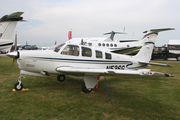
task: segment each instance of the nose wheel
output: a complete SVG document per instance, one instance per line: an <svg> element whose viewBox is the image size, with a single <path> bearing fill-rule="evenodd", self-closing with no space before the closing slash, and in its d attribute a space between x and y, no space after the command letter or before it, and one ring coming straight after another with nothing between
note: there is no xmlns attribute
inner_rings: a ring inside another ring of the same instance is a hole
<svg viewBox="0 0 180 120"><path fill-rule="evenodd" d="M23 89L23 84L18 82L18 83L15 84L14 87L15 90L19 91Z"/></svg>
<svg viewBox="0 0 180 120"><path fill-rule="evenodd" d="M14 87L15 90L19 91L23 89L23 83L22 85L21 80L24 76L21 74L18 80L18 83L15 84Z"/></svg>

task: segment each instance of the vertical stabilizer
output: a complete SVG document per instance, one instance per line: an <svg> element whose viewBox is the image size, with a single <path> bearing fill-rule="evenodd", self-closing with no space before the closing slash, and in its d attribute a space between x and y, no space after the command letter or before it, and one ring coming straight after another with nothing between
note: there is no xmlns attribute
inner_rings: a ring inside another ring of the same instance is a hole
<svg viewBox="0 0 180 120"><path fill-rule="evenodd" d="M132 57L136 59L137 59L142 62L149 63L150 59L151 61L152 52L154 47L154 43L152 42L149 42L145 43L145 44L135 56Z"/></svg>
<svg viewBox="0 0 180 120"><path fill-rule="evenodd" d="M141 38L140 42L142 45L147 42L150 41L155 43L158 33L162 31L174 30L174 28L165 28L161 29L152 29L144 31L143 33L146 33L142 39Z"/></svg>
<svg viewBox="0 0 180 120"><path fill-rule="evenodd" d="M0 20L0 39L11 39L15 30L17 23L17 22L22 20L23 18L24 17L19 17L24 13L22 12L14 12L16 13L11 13L13 14L3 16Z"/></svg>

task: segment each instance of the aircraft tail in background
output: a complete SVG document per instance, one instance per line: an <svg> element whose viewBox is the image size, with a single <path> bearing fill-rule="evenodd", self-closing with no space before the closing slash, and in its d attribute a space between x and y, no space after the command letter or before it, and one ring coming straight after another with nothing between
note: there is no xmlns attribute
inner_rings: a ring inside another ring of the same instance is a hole
<svg viewBox="0 0 180 120"><path fill-rule="evenodd" d="M22 12L15 12L9 15L4 15L0 20L0 39L11 39L15 30L16 26L18 21L22 21L23 17L20 16L24 13Z"/></svg>
<svg viewBox="0 0 180 120"><path fill-rule="evenodd" d="M165 28L161 29L151 29L144 32L142 32L147 34L145 35L144 36L141 41L144 41L144 44L138 53L134 56L132 57L139 60L139 62L149 63L150 59L151 61L152 52L154 47L154 43L157 37L159 32L164 31L170 30L174 30L174 28Z"/></svg>

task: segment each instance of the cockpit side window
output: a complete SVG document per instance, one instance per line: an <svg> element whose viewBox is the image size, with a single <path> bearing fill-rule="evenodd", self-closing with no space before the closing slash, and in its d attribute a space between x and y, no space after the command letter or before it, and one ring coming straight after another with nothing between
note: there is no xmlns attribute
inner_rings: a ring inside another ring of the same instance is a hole
<svg viewBox="0 0 180 120"><path fill-rule="evenodd" d="M56 47L55 46L54 52L58 52L62 47L65 43L61 44Z"/></svg>
<svg viewBox="0 0 180 120"><path fill-rule="evenodd" d="M63 50L61 53L61 54L66 55L79 56L79 46L73 45L67 45Z"/></svg>
<svg viewBox="0 0 180 120"><path fill-rule="evenodd" d="M112 59L111 54L107 53L105 53L105 58L108 59Z"/></svg>
<svg viewBox="0 0 180 120"><path fill-rule="evenodd" d="M92 43L88 43L88 46L92 46Z"/></svg>
<svg viewBox="0 0 180 120"><path fill-rule="evenodd" d="M97 50L95 51L96 53L96 58L102 58L103 56L102 57L102 52Z"/></svg>
<svg viewBox="0 0 180 120"><path fill-rule="evenodd" d="M82 56L87 57L91 57L92 55L92 50L91 49L86 47L82 47Z"/></svg>

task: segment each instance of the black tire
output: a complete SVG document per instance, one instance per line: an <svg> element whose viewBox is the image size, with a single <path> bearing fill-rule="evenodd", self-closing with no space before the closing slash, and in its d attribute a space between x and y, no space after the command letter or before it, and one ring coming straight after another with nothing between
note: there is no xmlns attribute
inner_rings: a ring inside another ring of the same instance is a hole
<svg viewBox="0 0 180 120"><path fill-rule="evenodd" d="M82 85L82 92L87 93L89 93L93 90L91 89L87 89L85 83Z"/></svg>
<svg viewBox="0 0 180 120"><path fill-rule="evenodd" d="M22 82L19 86L19 82L14 85L15 90L19 91L23 89L23 85Z"/></svg>
<svg viewBox="0 0 180 120"><path fill-rule="evenodd" d="M180 61L180 56L177 56L176 60L177 58L177 61Z"/></svg>
<svg viewBox="0 0 180 120"><path fill-rule="evenodd" d="M57 79L59 82L63 82L65 79L65 75L59 75L58 74Z"/></svg>

